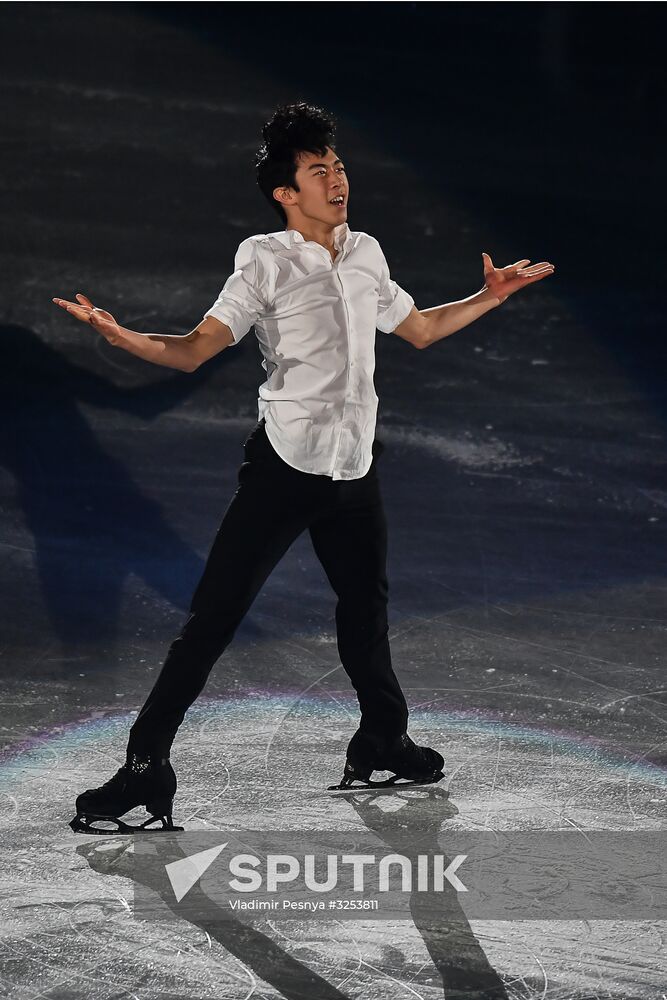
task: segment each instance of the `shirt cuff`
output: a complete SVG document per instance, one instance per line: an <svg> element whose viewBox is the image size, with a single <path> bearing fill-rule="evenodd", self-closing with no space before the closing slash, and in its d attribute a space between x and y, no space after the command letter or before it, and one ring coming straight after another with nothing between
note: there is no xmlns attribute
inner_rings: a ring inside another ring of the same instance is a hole
<svg viewBox="0 0 667 1000"><path fill-rule="evenodd" d="M246 319L235 310L233 304L229 303L222 305L214 305L204 313L204 318L211 316L228 326L232 334L234 340L234 344L238 344L249 329Z"/></svg>
<svg viewBox="0 0 667 1000"><path fill-rule="evenodd" d="M406 319L410 312L414 303L414 298L405 290L397 286L397 295L390 307L377 317L376 325L379 330L386 333L393 333L398 325Z"/></svg>

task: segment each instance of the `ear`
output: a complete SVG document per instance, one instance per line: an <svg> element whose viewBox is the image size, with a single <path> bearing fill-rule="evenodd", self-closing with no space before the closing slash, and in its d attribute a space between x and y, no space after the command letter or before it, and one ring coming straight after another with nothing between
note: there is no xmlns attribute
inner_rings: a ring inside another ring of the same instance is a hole
<svg viewBox="0 0 667 1000"><path fill-rule="evenodd" d="M292 205L294 202L294 195L291 189L286 187L278 187L273 190L273 197L282 205Z"/></svg>

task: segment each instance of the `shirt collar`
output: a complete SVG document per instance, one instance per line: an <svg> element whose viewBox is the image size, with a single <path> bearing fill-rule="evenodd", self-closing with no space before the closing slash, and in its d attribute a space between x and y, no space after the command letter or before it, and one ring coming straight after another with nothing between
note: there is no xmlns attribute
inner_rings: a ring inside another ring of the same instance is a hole
<svg viewBox="0 0 667 1000"><path fill-rule="evenodd" d="M301 233L296 230L286 230L269 234L274 238L278 239L281 244L288 248L298 244L304 244L313 242L311 241L306 241ZM346 222L334 228L334 246L336 250L340 250L346 247L351 239L351 232L347 222Z"/></svg>

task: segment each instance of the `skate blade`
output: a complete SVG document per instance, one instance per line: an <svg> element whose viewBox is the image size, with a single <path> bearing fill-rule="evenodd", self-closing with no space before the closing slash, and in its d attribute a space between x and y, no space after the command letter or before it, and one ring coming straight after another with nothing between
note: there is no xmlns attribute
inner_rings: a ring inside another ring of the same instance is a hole
<svg viewBox="0 0 667 1000"><path fill-rule="evenodd" d="M345 776L339 784L328 786L327 791L355 792L365 789L402 789L407 787L437 783L444 778L444 772L439 771L423 779L404 779L396 775L384 780L375 781L371 779L365 780L355 777Z"/></svg>
<svg viewBox="0 0 667 1000"><path fill-rule="evenodd" d="M139 834L143 833L148 834L167 832L183 832L185 828L173 825L170 817L153 816L137 827L126 823L117 817L76 815L68 824L74 832L96 835L106 835L113 836ZM117 828L98 827L91 825L96 822L115 823ZM149 829L151 823L161 822L163 826Z"/></svg>

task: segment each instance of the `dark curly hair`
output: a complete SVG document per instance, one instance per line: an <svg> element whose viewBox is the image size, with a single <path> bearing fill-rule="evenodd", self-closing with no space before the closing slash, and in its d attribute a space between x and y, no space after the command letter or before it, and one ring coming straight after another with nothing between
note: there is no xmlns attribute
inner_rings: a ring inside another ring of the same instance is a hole
<svg viewBox="0 0 667 1000"><path fill-rule="evenodd" d="M325 155L327 147L332 147L335 140L337 123L333 116L321 108L302 101L278 106L272 117L261 127L264 140L255 157L255 163L258 186L271 205L279 214L284 226L287 222L287 216L283 207L273 196L273 191L276 187L287 186L299 191L295 177L297 166L297 155L303 151Z"/></svg>

